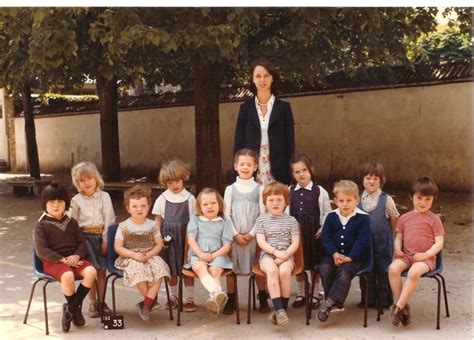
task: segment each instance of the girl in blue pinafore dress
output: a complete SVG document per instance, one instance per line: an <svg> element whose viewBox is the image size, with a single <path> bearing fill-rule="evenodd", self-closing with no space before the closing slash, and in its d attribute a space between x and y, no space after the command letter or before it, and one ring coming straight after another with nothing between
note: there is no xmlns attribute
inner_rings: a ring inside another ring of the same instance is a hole
<svg viewBox="0 0 474 340"><path fill-rule="evenodd" d="M198 276L203 286L209 293L209 297L206 302L206 307L214 314L218 314L222 311L227 299L227 295L223 292L220 280L224 269L233 269L233 264L228 255L231 248L233 237L233 225L231 220L223 218L224 203L222 198L216 190L209 188L204 188L198 195L196 207L197 211L196 216L192 216L188 225L187 232L187 239L189 246L189 250L188 255L189 261L184 267L193 270Z"/></svg>
<svg viewBox="0 0 474 340"><path fill-rule="evenodd" d="M166 308L176 308L178 304L177 291L177 278L180 274L183 266L184 250L184 241L186 233L186 228L190 216L194 214L196 201L193 195L184 188L184 181L189 178L189 171L187 165L178 159L171 159L163 164L160 170L159 181L162 185L167 187L167 190L156 199L152 212L158 224L161 226L161 234L165 241L166 248L161 254L162 257L170 267L171 275L170 285L171 293L170 301ZM184 292L185 302L182 309L187 312L193 312L197 309L194 300L194 279L189 277L184 277L185 288Z"/></svg>
<svg viewBox="0 0 474 340"><path fill-rule="evenodd" d="M290 215L296 218L301 228L301 237L303 248L304 266L305 270L310 270L314 279L313 286L319 283L319 276L314 270L316 264L321 261L324 253L319 237L325 217L332 210L327 191L321 186L314 184L315 177L312 162L306 154L302 153L294 156L291 162L291 168L293 177L297 184L290 186ZM297 292L295 300L292 305L293 308L300 308L304 306L304 284L301 278L297 277ZM319 308L320 296L318 298L314 297L311 305L313 309Z"/></svg>

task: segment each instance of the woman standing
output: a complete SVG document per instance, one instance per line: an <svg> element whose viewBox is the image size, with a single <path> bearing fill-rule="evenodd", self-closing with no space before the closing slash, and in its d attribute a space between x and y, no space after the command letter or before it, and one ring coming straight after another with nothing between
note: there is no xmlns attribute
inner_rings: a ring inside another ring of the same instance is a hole
<svg viewBox="0 0 474 340"><path fill-rule="evenodd" d="M289 184L291 179L290 168L290 160L294 151L295 143L293 114L289 103L276 98L272 92L272 88L279 78L272 64L268 60L260 59L252 65L252 83L251 88L255 96L241 104L236 125L234 143L234 153L243 148L248 148L255 151L259 154L259 161L256 181L263 185L276 181Z"/></svg>

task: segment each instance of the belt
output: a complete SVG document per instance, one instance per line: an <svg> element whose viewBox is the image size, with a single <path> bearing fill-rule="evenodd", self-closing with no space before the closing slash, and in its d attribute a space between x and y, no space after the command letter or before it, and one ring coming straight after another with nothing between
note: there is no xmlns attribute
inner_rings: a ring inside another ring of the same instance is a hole
<svg viewBox="0 0 474 340"><path fill-rule="evenodd" d="M87 226L89 227L84 227L82 228L83 232L93 234L98 234L98 235L102 234L104 227L102 226Z"/></svg>

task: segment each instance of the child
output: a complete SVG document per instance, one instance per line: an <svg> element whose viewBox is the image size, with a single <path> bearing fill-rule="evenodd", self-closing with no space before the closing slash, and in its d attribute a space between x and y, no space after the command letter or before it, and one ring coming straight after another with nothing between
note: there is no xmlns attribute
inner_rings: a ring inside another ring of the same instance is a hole
<svg viewBox="0 0 474 340"><path fill-rule="evenodd" d="M191 217L190 221L187 228L187 238L189 246L189 261L184 267L188 269L191 268L198 276L204 288L208 291L210 295L206 302L206 308L216 315L220 313L227 300L227 296L223 291L221 286L220 279L224 269L233 269L233 264L227 255L231 248L233 229L232 221L227 219L223 219L223 214L224 204L221 195L215 190L211 188L204 188L199 194L197 198L196 209L196 215Z"/></svg>
<svg viewBox="0 0 474 340"><path fill-rule="evenodd" d="M344 302L349 292L352 279L365 262L369 259L370 251L370 220L369 215L356 207L359 202L359 188L353 181L342 180L334 184L334 191L337 208L327 215L321 235L321 240L326 254L319 265L319 270L325 295L325 300L321 306L318 315L319 321L326 322L332 310L342 310Z"/></svg>
<svg viewBox="0 0 474 340"><path fill-rule="evenodd" d="M86 252L86 246L79 227L76 221L64 213L69 207L69 195L66 189L57 182L53 182L42 191L41 198L41 206L44 212L38 221L34 229L34 245L36 253L42 261L45 273L53 276L61 285L61 289L67 301L63 306L62 311L61 325L64 332L69 332L71 322L78 327L85 325L85 321L81 311L82 302L93 285L97 275L96 270L91 263L84 259ZM84 278L75 292L75 278Z"/></svg>
<svg viewBox="0 0 474 340"><path fill-rule="evenodd" d="M259 265L261 269L266 275L268 290L274 306L274 310L268 318L273 324L283 325L289 322L286 312L291 291L291 273L294 268L294 262L293 255L297 251L300 240L300 233L298 223L294 217L287 215L284 211L289 202L289 194L287 186L277 182L273 182L265 187L263 194L263 200L268 212L259 216L256 221L255 225L257 242L262 251L260 255Z"/></svg>
<svg viewBox="0 0 474 340"><path fill-rule="evenodd" d="M321 231L321 227L327 214L332 210L327 191L322 187L314 183L315 179L314 170L311 159L304 153L293 156L290 164L292 175L297 184L290 186L290 215L295 217L301 228L304 262L304 269L312 272L314 280L313 284L316 289L319 282L319 274L314 271L314 267L322 258L324 252L319 238ZM304 283L302 278L298 276L296 280L297 282L297 295L295 300L292 305L293 308L300 308L305 305L304 298ZM320 304L318 298L313 298L312 307L314 309L318 308Z"/></svg>
<svg viewBox="0 0 474 340"><path fill-rule="evenodd" d="M391 319L393 325L398 327L401 321L403 326L409 325L411 321L410 309L408 301L414 293L420 277L427 272L436 268L436 255L442 250L444 243L444 227L439 217L430 210L438 192L435 182L430 177L419 177L413 183L410 193L410 197L413 203L414 210L402 215L397 225L394 246L394 259L389 268L389 279L395 303L392 308ZM402 286L401 273L408 269L407 281Z"/></svg>
<svg viewBox="0 0 474 340"><path fill-rule="evenodd" d="M231 258L234 265L233 269L234 273L246 275L250 274L255 260L256 249L255 232L255 221L259 214L265 213L265 208L262 199L262 195L263 187L255 181L253 175L257 168L258 160L258 156L255 151L248 149L242 149L235 154L234 161L234 168L237 172L238 176L235 183L227 187L225 191L224 198L225 207L224 212L225 217L232 220L234 227L233 233L235 242L232 246ZM264 277L257 276L256 280L259 291L258 295L260 303L259 306L259 311L263 313L269 313L269 306L267 300L267 295ZM227 285L228 301L224 309L223 313L228 315L233 313L235 309L235 295L233 281L231 277L227 276Z"/></svg>
<svg viewBox="0 0 474 340"><path fill-rule="evenodd" d="M374 269L368 280L368 307L375 307L379 301L382 308L388 308L393 304L388 278L388 268L392 260L393 254L393 234L400 215L393 200L393 198L381 190L386 180L383 166L379 163L367 163L362 166L361 172L364 189L359 206L362 210L369 213L373 246L373 253ZM358 305L359 308L364 308L365 302L365 286L360 279L361 297L361 301ZM378 296L379 284L381 288L381 297Z"/></svg>
<svg viewBox="0 0 474 340"><path fill-rule="evenodd" d="M103 190L104 184L103 180L95 165L90 162L82 162L73 167L71 173L73 182L79 193L73 197L71 201L70 214L72 218L76 219L81 230L86 243L86 259L92 263L97 270L98 274L97 280L99 292L99 301L97 299L97 293L94 285L89 292L89 298L90 304L88 313L89 317L94 318L99 317L99 302L103 300L105 292L106 276L106 264L107 230L108 226L115 223L115 216L113 206L109 194ZM103 315L111 315L112 313L108 306L104 303L102 311Z"/></svg>
<svg viewBox="0 0 474 340"><path fill-rule="evenodd" d="M178 304L177 291L177 276L181 275L181 271L183 266L184 244L184 238L186 234L186 227L190 217L195 214L195 204L196 200L192 194L184 188L184 181L188 180L190 173L187 165L178 159L171 159L163 164L160 169L159 180L160 184L167 187L167 190L156 199L152 212L158 225L161 229L162 237L171 236L170 246L161 255L170 267L171 273L170 287L171 289L171 298L167 308L176 308ZM186 298L183 308L185 312L193 312L197 309L194 300L194 279L189 277L184 278L185 289L184 294Z"/></svg>
<svg viewBox="0 0 474 340"><path fill-rule="evenodd" d="M163 277L170 277L169 267L158 255L163 246L160 231L155 221L147 218L151 203L151 190L142 186L137 185L127 190L124 194L124 204L130 217L119 225L115 238L114 248L119 257L116 259L115 266L119 269L123 270L124 276L124 283L128 286L137 286L139 291L145 299L137 304L139 316L147 323L150 319L150 313L161 284Z"/></svg>

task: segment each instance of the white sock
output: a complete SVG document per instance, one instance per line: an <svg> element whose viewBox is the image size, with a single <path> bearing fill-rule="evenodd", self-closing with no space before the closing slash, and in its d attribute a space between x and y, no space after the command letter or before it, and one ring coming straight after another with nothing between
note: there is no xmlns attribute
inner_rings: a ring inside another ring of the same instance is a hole
<svg viewBox="0 0 474 340"><path fill-rule="evenodd" d="M216 282L210 274L207 274L201 278L200 279L201 282L205 289L211 294L212 294L216 293L219 289L222 290L220 286L218 286Z"/></svg>
<svg viewBox="0 0 474 340"><path fill-rule="evenodd" d="M177 289L177 285L173 286L169 286L170 290L170 294L176 296L178 296Z"/></svg>
<svg viewBox="0 0 474 340"><path fill-rule="evenodd" d="M303 281L299 282L301 281L296 281L296 295L299 296L305 296L304 287L304 283Z"/></svg>
<svg viewBox="0 0 474 340"><path fill-rule="evenodd" d="M194 285L190 286L185 286L184 291L184 295L186 298L187 299L189 298L194 299Z"/></svg>

